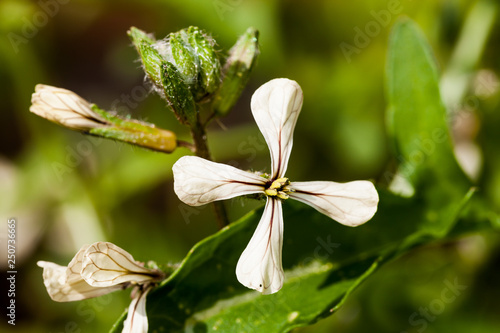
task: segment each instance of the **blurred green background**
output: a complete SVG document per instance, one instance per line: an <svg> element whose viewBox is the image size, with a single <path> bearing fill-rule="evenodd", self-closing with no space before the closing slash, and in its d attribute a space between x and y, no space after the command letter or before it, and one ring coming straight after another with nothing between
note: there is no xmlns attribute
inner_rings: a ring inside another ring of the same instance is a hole
<svg viewBox="0 0 500 333"><path fill-rule="evenodd" d="M385 126L384 69L389 30L400 14L410 16L425 32L443 72L455 74L451 91L460 91L460 82L466 82L463 91L448 104L452 115L462 115L459 122L450 120L457 145L465 144L465 160L482 166L473 178L495 207L500 207L500 160L498 156L499 95L497 74L500 68L498 49L500 38L496 1L479 1L482 11L476 12L478 1L453 0L415 1L364 0L355 2L326 1L200 0L103 1L89 0L2 0L0 7L0 101L0 198L2 254L6 246L6 219L17 218L17 319L15 329L2 318L0 329L21 332L106 332L129 304L129 292L119 292L96 299L73 303L52 303L46 292L37 260L44 260L66 265L82 244L108 240L129 251L138 261L154 260L161 263L180 261L195 243L218 230L210 207L192 208L181 203L173 193L171 165L188 151L181 149L168 156L119 143L87 137L53 124L28 112L31 95L37 82L70 89L103 108L150 122L174 131L184 140L190 137L157 95L148 94L138 56L125 33L132 25L161 37L190 25L197 25L215 37L222 55L250 25L260 30L261 54L247 89L231 114L209 128L209 142L216 158L244 169L264 170L269 167L269 153L248 108L252 91L271 78L286 77L298 81L304 92L304 107L296 128L294 145L287 176L296 180L340 180L371 179L387 187L387 171L396 165ZM499 329L500 261L499 235L480 233L419 249L389 264L363 285L334 316L296 332L494 332ZM235 199L226 203L233 221L260 203ZM450 281L467 286L452 303L442 302L442 292ZM422 308L434 309L427 318L420 313ZM454 47L463 35L466 47ZM4 272L7 259L1 259L0 266ZM469 51L476 54L471 61Z"/></svg>

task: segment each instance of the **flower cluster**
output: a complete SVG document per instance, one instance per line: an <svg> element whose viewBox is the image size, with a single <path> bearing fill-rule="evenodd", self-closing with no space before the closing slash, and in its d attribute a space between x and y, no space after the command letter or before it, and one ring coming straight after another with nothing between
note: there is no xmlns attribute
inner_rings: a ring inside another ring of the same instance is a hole
<svg viewBox="0 0 500 333"><path fill-rule="evenodd" d="M105 242L98 242L91 245L83 245L66 268L51 262L41 261L37 263L43 270L43 278L48 294L54 301L63 302L76 301L100 296L117 290L134 287L132 299L124 325L123 332L146 333L148 329L148 322L146 314L146 298L148 293L156 283L164 279L165 274L157 269L150 269L135 261L131 254L111 243Z"/></svg>
<svg viewBox="0 0 500 333"><path fill-rule="evenodd" d="M196 206L245 195L258 194L266 198L263 214L252 237L236 264L236 277L241 284L264 294L271 294L280 290L285 282L282 261L283 231L284 227L282 202L288 199L294 199L309 205L321 213L344 225L354 227L369 221L376 212L379 199L375 186L370 181L355 181L344 183L328 181L311 181L299 182L288 180L286 173L293 144L293 132L302 107L303 95L300 86L294 81L282 78L269 81L256 90L251 101L252 114L269 147L271 159L271 174L243 171L228 165L193 156L182 156L173 166L174 190L180 200L189 205ZM75 301L95 297L132 286L134 290L123 332L147 332L146 297L154 285L166 276L160 270L146 268L136 262L130 254L112 243L100 242L81 248L67 267L39 260L38 265L43 268L44 283L51 298L59 302ZM32 112L59 124L83 132L123 141L158 151L173 152L180 143L173 132L157 128L153 125L119 117L101 110L68 90L38 84L32 99ZM154 83L163 85L170 104L182 122L191 125L194 142L205 135L197 111L184 113L178 110L186 102L173 103L174 97L178 98L180 93L168 90L174 86L164 83L165 61L156 52L154 40L137 29L132 29L130 33L141 55L146 71ZM243 82L248 79L240 74L231 79L230 73L236 73L239 65L233 68L236 57L226 66L225 79L220 88L212 87L219 79L220 67L215 75L205 77L205 85L197 86L196 80L186 80L194 85L187 96L201 101L211 95L214 115L225 115L241 92ZM189 29L171 38L172 50L179 46L179 54L192 56L192 42L211 46L196 29ZM243 50L255 43L253 31L249 31L246 37L235 46L233 54ZM257 53L256 49L250 48L246 63L251 67ZM176 70L184 76L188 74L197 78L201 75L199 71L180 71L183 67ZM186 65L189 61L185 59L174 63ZM189 39L187 33L199 38ZM206 71L211 67L202 66ZM244 73L249 74L250 67Z"/></svg>
<svg viewBox="0 0 500 333"><path fill-rule="evenodd" d="M302 106L303 96L300 86L294 81L286 79L274 79L263 85L252 95L251 106L253 116L269 147L271 156L271 175L251 173L226 165L191 156L185 156L179 159L173 167L174 179L174 189L180 200L189 205L196 206L244 195L260 193L267 197L263 215L248 245L239 259L236 269L236 275L241 284L266 294L278 292L283 285L284 275L282 264L283 225L282 201L291 198L307 204L340 223L349 226L357 226L371 219L377 210L378 194L373 184L368 181L356 181L345 183L338 183L326 181L292 182L285 176L293 142L293 132Z"/></svg>

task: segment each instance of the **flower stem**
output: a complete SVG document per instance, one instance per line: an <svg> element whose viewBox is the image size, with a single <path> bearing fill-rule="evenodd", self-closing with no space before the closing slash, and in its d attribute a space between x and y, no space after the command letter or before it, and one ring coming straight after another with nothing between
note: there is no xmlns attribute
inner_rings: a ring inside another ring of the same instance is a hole
<svg viewBox="0 0 500 333"><path fill-rule="evenodd" d="M189 149L192 153L196 152L196 147L192 143L181 140L177 140L177 146L179 147L183 147Z"/></svg>
<svg viewBox="0 0 500 333"><path fill-rule="evenodd" d="M191 133L193 138L195 149L195 155L208 160L212 160L210 152L208 147L207 140L206 131L203 125L198 121L195 125L191 127ZM221 229L229 224L227 213L223 202L219 201L213 202L213 206L216 217L218 223L219 229Z"/></svg>

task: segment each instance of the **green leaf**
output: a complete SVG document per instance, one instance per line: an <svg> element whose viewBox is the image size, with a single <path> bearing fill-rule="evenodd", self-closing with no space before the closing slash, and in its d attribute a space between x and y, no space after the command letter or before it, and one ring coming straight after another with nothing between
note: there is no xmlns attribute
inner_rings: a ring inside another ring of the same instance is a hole
<svg viewBox="0 0 500 333"><path fill-rule="evenodd" d="M462 199L471 186L469 181L457 163L454 155L448 125L447 113L440 96L437 66L431 50L422 33L416 25L408 19L401 19L395 26L391 36L387 62L387 92L389 103L388 113L389 125L395 144L397 161L399 165L398 172L413 188L428 216L427 222L422 222L421 228L423 232L443 236L448 230L452 223L448 216L457 215L450 204Z"/></svg>
<svg viewBox="0 0 500 333"><path fill-rule="evenodd" d="M428 237L421 237L410 244L404 240L418 231L419 222L426 218L415 200L397 196L381 190L379 211L371 221L357 228L350 228L339 224L306 205L289 200L285 203L284 212L285 229L283 253L283 263L286 278L283 289L275 294L263 296L240 285L235 276L236 263L254 231L262 213L262 209L253 212L196 245L189 253L178 270L148 296L147 309L150 331L171 332L211 332L215 331L230 332L287 332L294 327L305 326L333 313L342 305L345 299L359 284L376 271L381 264L418 244L432 239ZM465 200L454 204L457 211L466 204ZM111 332L120 332L122 326L118 323Z"/></svg>

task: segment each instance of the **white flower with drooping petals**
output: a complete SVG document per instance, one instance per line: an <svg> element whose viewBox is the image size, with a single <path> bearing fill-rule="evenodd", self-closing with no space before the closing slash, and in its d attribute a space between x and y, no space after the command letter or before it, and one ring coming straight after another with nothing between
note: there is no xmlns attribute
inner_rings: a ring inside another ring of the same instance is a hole
<svg viewBox="0 0 500 333"><path fill-rule="evenodd" d="M357 226L370 220L376 212L379 198L374 185L368 181L356 181L345 183L338 183L326 181L300 182L290 182L285 174L292 147L294 128L302 106L303 96L300 86L294 81L287 79L274 79L259 87L252 97L251 104L252 113L269 147L271 156L271 176L266 177L237 169L233 167L192 156L185 156L179 159L173 167L174 179L174 189L180 200L189 205L195 206L248 194L263 193L268 197L262 217L249 243L239 259L236 269L236 274L239 282L248 287L270 295L280 290L283 284L284 274L282 266L283 220L281 200L292 198L307 204L340 223L349 226Z"/></svg>
<svg viewBox="0 0 500 333"><path fill-rule="evenodd" d="M147 333L148 323L145 308L146 296L154 284L164 278L164 273L158 270L146 268L136 262L130 253L111 243L105 242L98 242L91 245L84 245L66 267L61 266L51 262L41 261L37 263L43 270L44 283L49 295L54 301L63 302L82 300L99 296L131 286L135 286L132 299L127 318L124 323L123 333L127 332L142 333Z"/></svg>

